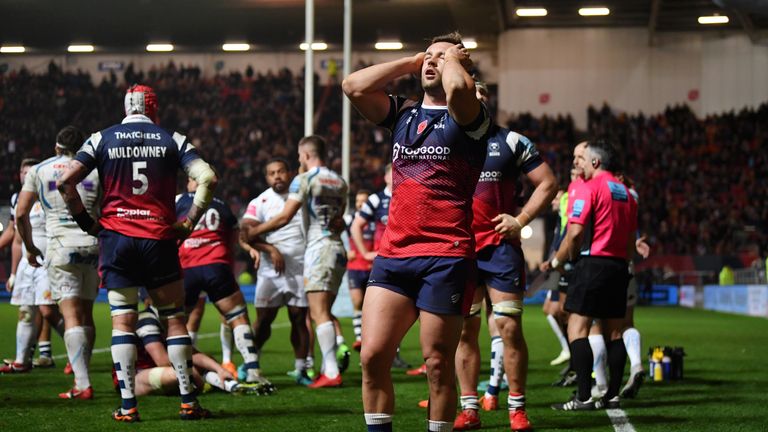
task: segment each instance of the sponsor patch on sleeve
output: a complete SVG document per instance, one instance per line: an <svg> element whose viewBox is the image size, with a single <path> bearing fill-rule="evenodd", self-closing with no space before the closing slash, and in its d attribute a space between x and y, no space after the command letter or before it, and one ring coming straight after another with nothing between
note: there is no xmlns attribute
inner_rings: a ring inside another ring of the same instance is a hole
<svg viewBox="0 0 768 432"><path fill-rule="evenodd" d="M620 201L624 202L628 201L628 194L626 188L623 184L608 181L607 184L611 193L612 199L615 201Z"/></svg>
<svg viewBox="0 0 768 432"><path fill-rule="evenodd" d="M585 205L585 201L583 199L579 199L574 201L572 212L572 217L580 217Z"/></svg>

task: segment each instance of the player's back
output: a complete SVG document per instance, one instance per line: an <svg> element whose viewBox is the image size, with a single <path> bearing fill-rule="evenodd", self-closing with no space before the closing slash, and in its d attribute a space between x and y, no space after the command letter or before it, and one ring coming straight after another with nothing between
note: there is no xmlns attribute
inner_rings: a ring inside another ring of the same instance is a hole
<svg viewBox="0 0 768 432"><path fill-rule="evenodd" d="M27 178L37 193L46 216L46 229L49 241L49 246L69 247L90 246L97 244L97 238L84 233L73 219L63 199L56 186L57 179L61 178L73 157L60 155L45 160L33 168ZM80 196L86 210L94 217L98 214L99 183L98 172L92 171L82 182L77 185L77 191Z"/></svg>
<svg viewBox="0 0 768 432"><path fill-rule="evenodd" d="M179 249L180 261L183 268L187 268L217 263L232 264L233 256L232 246L234 239L233 234L237 224L237 219L227 204L218 198L214 198L209 207L203 215L188 238L183 243ZM178 196L176 203L177 218L181 220L186 216L193 204L194 194L188 192Z"/></svg>
<svg viewBox="0 0 768 432"><path fill-rule="evenodd" d="M303 212L304 224L308 247L323 239L328 238L340 241L340 231L335 225L343 216L346 208L348 187L343 178L333 171L325 167L316 167L295 177L289 188L289 198L303 202Z"/></svg>
<svg viewBox="0 0 768 432"><path fill-rule="evenodd" d="M130 115L121 123L92 135L78 154L77 159L98 168L103 190L102 214L100 221L104 228L132 237L155 239L170 239L174 237L171 227L176 220L174 200L175 196L178 169L192 159L199 158L184 136L177 133L170 134L143 115Z"/></svg>
<svg viewBox="0 0 768 432"><path fill-rule="evenodd" d="M475 192L473 200L473 228L476 238L478 251L487 246L500 244L502 238L494 229L498 222L493 222L493 218L502 213L513 215L517 212L517 197L519 190L519 178L521 174L526 174L541 165L543 161L535 147L528 138L508 129L494 126L489 137L486 159ZM514 241L519 244L519 239Z"/></svg>

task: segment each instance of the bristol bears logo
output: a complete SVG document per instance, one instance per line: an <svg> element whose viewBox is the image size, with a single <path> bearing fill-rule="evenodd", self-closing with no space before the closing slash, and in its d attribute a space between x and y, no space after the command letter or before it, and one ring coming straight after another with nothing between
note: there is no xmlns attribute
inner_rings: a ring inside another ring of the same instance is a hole
<svg viewBox="0 0 768 432"><path fill-rule="evenodd" d="M428 122L429 121L425 120L418 124L417 129L417 134L421 134L426 128L428 124Z"/></svg>
<svg viewBox="0 0 768 432"><path fill-rule="evenodd" d="M489 143L488 147L489 151L488 155L492 157L496 157L500 156L500 146L497 142L493 141Z"/></svg>

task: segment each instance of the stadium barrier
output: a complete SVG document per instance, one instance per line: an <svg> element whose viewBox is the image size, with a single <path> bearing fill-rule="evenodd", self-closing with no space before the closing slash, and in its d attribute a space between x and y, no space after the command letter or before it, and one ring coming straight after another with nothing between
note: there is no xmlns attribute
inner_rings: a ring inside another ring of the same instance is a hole
<svg viewBox="0 0 768 432"><path fill-rule="evenodd" d="M703 308L709 310L747 315L759 317L768 318L768 285L730 285L726 286L714 285L707 285L703 287Z"/></svg>

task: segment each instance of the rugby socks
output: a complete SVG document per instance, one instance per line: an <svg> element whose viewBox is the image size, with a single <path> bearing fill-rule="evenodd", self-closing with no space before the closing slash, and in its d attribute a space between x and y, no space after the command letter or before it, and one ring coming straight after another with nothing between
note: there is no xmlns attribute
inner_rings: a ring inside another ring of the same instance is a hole
<svg viewBox="0 0 768 432"><path fill-rule="evenodd" d="M361 341L362 331L362 311L356 309L353 316L353 328L356 341Z"/></svg>
<svg viewBox="0 0 768 432"><path fill-rule="evenodd" d="M232 392L233 390L239 383L235 380L226 380L222 381L218 374L214 372L210 371L206 373L204 378L206 382L211 385L227 392Z"/></svg>
<svg viewBox="0 0 768 432"><path fill-rule="evenodd" d="M222 323L220 326L220 338L222 349L222 363L231 363L231 357L233 345L233 333L231 327L227 324Z"/></svg>
<svg viewBox="0 0 768 432"><path fill-rule="evenodd" d="M84 390L91 386L88 373L88 342L85 329L81 326L77 326L67 329L64 333L64 341L66 346L68 358L72 368L75 378L75 384L78 389Z"/></svg>
<svg viewBox="0 0 768 432"><path fill-rule="evenodd" d="M562 329L560 325L554 316L555 315L547 315L547 319L561 346L561 351L566 353L569 349L568 341L564 335Z"/></svg>
<svg viewBox="0 0 768 432"><path fill-rule="evenodd" d="M33 346L35 337L35 330L34 319L29 321L25 320L18 321L16 331L16 363L28 365L30 361L30 347Z"/></svg>
<svg viewBox="0 0 768 432"><path fill-rule="evenodd" d="M322 354L323 361L322 372L325 376L332 379L337 377L339 373L335 350L336 350L335 341L335 331L333 321L328 321L316 326L316 332L317 338Z"/></svg>
<svg viewBox="0 0 768 432"><path fill-rule="evenodd" d="M307 369L307 364L306 359L302 358L296 358L295 361L295 370L301 372L305 372Z"/></svg>
<svg viewBox="0 0 768 432"><path fill-rule="evenodd" d="M342 335L338 334L340 335L336 335L335 339L336 341L336 345L339 346L340 346L345 344L345 339Z"/></svg>
<svg viewBox="0 0 768 432"><path fill-rule="evenodd" d="M476 391L474 392L465 393L460 396L460 404L462 410L473 410L478 411L479 409L478 395Z"/></svg>
<svg viewBox="0 0 768 432"><path fill-rule="evenodd" d="M249 382L256 380L260 373L259 368L260 367L256 350L253 340L254 339L252 331L249 325L245 324L240 324L233 329L234 340L237 348L244 360L244 368L247 372L247 376L246 381Z"/></svg>
<svg viewBox="0 0 768 432"><path fill-rule="evenodd" d="M49 341L43 341L38 343L40 355L41 357L45 357L52 358L51 342Z"/></svg>
<svg viewBox="0 0 768 432"><path fill-rule="evenodd" d="M510 392L508 396L508 408L510 412L521 409L525 409L525 398L524 394Z"/></svg>
<svg viewBox="0 0 768 432"><path fill-rule="evenodd" d="M580 338L571 342L570 346L572 366L577 375L577 381L578 387L577 396L580 401L585 402L591 399L591 375L593 364L593 354L589 343L588 338ZM610 360L610 351L609 353L609 362Z"/></svg>
<svg viewBox="0 0 768 432"><path fill-rule="evenodd" d="M606 364L606 344L602 335L590 335L588 338L589 344L593 354L593 368L596 384L599 389L607 389Z"/></svg>
<svg viewBox="0 0 768 432"><path fill-rule="evenodd" d="M392 432L392 415L384 413L365 413L364 415L367 427L367 432Z"/></svg>
<svg viewBox="0 0 768 432"><path fill-rule="evenodd" d="M618 396L624 373L624 369L627 358L627 353L622 339L617 339L607 343L607 353L610 377L610 381L608 387L608 391L605 397L608 399Z"/></svg>
<svg viewBox="0 0 768 432"><path fill-rule="evenodd" d="M453 422L438 421L428 420L428 432L449 432L453 431L453 426L454 426Z"/></svg>
<svg viewBox="0 0 768 432"><path fill-rule="evenodd" d="M196 344L198 337L198 332L188 331L189 336L192 344L192 346L196 346Z"/></svg>
<svg viewBox="0 0 768 432"><path fill-rule="evenodd" d="M134 333L129 333L118 330L112 330L111 352L113 360L113 364L118 380L122 402L121 406L123 410L128 410L136 407L136 400L134 391L135 387L135 363L137 355L137 347L138 339Z"/></svg>
<svg viewBox="0 0 768 432"><path fill-rule="evenodd" d="M486 390L486 394L493 396L498 396L502 378L504 373L503 358L504 347L502 338L499 336L491 337L490 373L489 384Z"/></svg>
<svg viewBox="0 0 768 432"><path fill-rule="evenodd" d="M86 360L87 367L90 368L91 360L93 352L95 341L95 327L91 326L83 326L84 331L86 336L87 343Z"/></svg>
<svg viewBox="0 0 768 432"><path fill-rule="evenodd" d="M639 332L636 328L632 327L624 331L622 336L625 346L626 352L629 358L631 369L631 373L636 373L643 370L642 364L641 347L641 336Z"/></svg>
<svg viewBox="0 0 768 432"><path fill-rule="evenodd" d="M196 394L194 385L192 381L192 345L190 337L186 334L181 336L174 336L166 338L169 359L176 373L182 402L187 404L196 402Z"/></svg>

